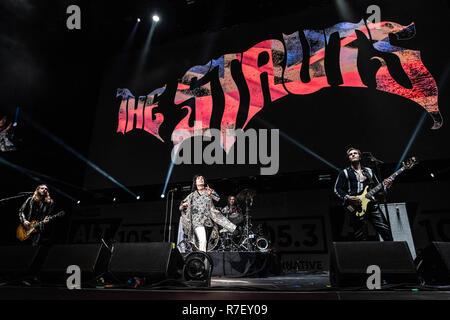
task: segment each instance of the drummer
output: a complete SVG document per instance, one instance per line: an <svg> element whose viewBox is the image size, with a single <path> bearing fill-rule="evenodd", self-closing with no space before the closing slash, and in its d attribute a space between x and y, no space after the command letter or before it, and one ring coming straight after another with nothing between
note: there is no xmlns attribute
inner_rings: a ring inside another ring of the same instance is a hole
<svg viewBox="0 0 450 320"><path fill-rule="evenodd" d="M223 207L221 211L222 211L222 215L223 213L228 219L228 215L229 215L232 213L237 213L241 214L241 210L237 203L236 197L233 195L229 195L227 199L227 206Z"/></svg>
<svg viewBox="0 0 450 320"><path fill-rule="evenodd" d="M224 216L231 221L232 220L236 221L233 223L237 224L239 224L244 221L243 217L242 212L240 208L237 204L237 201L235 196L233 195L229 195L227 199L227 206L223 207L221 211Z"/></svg>

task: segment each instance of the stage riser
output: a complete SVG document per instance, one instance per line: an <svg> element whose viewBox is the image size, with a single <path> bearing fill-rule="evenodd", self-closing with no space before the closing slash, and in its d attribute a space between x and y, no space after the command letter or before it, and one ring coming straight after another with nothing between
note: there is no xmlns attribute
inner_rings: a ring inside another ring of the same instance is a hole
<svg viewBox="0 0 450 320"><path fill-rule="evenodd" d="M254 252L209 252L210 257L212 258L213 264L212 277L219 277L225 276L234 277L248 277L255 276L262 277L270 275L276 275L281 274L281 266L280 257L272 253Z"/></svg>

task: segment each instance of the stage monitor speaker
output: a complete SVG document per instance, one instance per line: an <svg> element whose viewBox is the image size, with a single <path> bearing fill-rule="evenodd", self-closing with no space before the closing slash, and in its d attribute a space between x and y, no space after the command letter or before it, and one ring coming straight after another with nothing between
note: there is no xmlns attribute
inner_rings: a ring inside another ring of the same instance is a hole
<svg viewBox="0 0 450 320"><path fill-rule="evenodd" d="M450 242L431 242L423 251L416 260L417 263L419 276L424 280L426 284L435 285L450 285Z"/></svg>
<svg viewBox="0 0 450 320"><path fill-rule="evenodd" d="M354 287L367 288L367 278L373 274L367 272L367 268L372 265L376 265L380 268L381 276L381 284L418 283L418 277L416 268L406 241L397 242L391 241L377 242L379 241L362 241L360 242L333 242L332 247L330 261L330 280L332 285L338 287L350 286Z"/></svg>
<svg viewBox="0 0 450 320"><path fill-rule="evenodd" d="M20 245L12 245L10 246L0 246L0 278L4 279L13 280L19 277L24 277L35 274L39 269L46 252L46 248L40 246Z"/></svg>
<svg viewBox="0 0 450 320"><path fill-rule="evenodd" d="M71 274L67 274L67 268L71 265L75 265L79 267L81 272L81 281L82 285L106 273L110 257L110 251L101 243L97 244L78 244L56 245L51 247L41 269L40 275L43 282L66 286L66 280Z"/></svg>
<svg viewBox="0 0 450 320"><path fill-rule="evenodd" d="M148 243L116 243L114 247L108 270L111 275L116 279L120 281L127 281L135 277L144 278L147 283L155 282L168 279L176 279L181 276L184 262L180 252L172 243L164 242L150 242Z"/></svg>

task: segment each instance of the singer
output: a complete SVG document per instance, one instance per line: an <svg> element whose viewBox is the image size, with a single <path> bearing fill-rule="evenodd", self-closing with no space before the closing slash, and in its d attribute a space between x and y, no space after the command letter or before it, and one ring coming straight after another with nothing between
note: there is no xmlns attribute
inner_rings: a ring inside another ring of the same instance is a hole
<svg viewBox="0 0 450 320"><path fill-rule="evenodd" d="M209 187L204 176L200 175L194 175L191 192L181 203L179 208L181 212L183 233L188 236L190 242L194 244L198 243L199 250L205 252L207 251L207 240L205 227L214 227L213 222L216 223L232 233L236 232L236 225L232 223L226 218L221 213L214 205L213 201L219 201L220 197L214 190Z"/></svg>
<svg viewBox="0 0 450 320"><path fill-rule="evenodd" d="M30 226L30 221L43 221L39 228L36 229L37 232L33 233L30 237L32 246L38 246L41 241L41 234L44 230L44 225L48 223L52 214L54 210L54 202L49 193L47 185L43 184L36 187L34 194L28 198L23 204L19 210L19 219L22 225L26 228Z"/></svg>
<svg viewBox="0 0 450 320"><path fill-rule="evenodd" d="M362 192L368 184L370 188L379 183L377 177L370 168L361 166L361 150L352 147L347 150L346 154L350 165L339 173L334 189L335 194L344 202L342 203L361 201L355 196ZM370 206L367 213L362 216L351 215L350 221L354 229L354 236L355 240L360 241L368 240L368 233L367 222L370 221L380 236L386 241L392 241L392 237L390 228L376 200ZM385 179L384 184L387 189L392 185L392 179Z"/></svg>

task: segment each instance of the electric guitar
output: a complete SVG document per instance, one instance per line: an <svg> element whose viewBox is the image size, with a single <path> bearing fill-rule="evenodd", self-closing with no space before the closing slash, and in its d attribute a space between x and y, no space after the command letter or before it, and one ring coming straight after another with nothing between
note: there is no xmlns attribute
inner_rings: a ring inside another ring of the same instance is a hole
<svg viewBox="0 0 450 320"><path fill-rule="evenodd" d="M32 233L37 232L37 230L40 226L44 224L45 219L41 221L37 221L35 220L30 222L30 225L26 227L22 224L18 226L16 232L16 236L18 240L23 241L27 239L31 236ZM60 217L65 215L65 211L60 211L60 212L54 215L46 217L49 221L50 222L53 218Z"/></svg>
<svg viewBox="0 0 450 320"><path fill-rule="evenodd" d="M345 209L349 212L358 216L362 216L366 213L368 205L375 200L373 196L378 192L384 187L384 182L380 182L380 183L370 190L368 190L370 186L366 186L362 192L362 193L356 196L360 201L347 201L344 204ZM394 180L399 174L408 169L410 169L418 163L416 157L412 157L402 163L402 167L393 173L388 179Z"/></svg>

